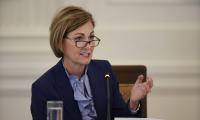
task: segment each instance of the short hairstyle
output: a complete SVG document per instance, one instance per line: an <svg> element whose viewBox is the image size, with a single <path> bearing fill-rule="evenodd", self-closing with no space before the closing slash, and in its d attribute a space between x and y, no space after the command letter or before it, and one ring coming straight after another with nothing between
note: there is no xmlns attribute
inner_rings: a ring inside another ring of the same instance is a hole
<svg viewBox="0 0 200 120"><path fill-rule="evenodd" d="M95 26L95 23L91 13L90 13L82 8L77 6L69 6L62 9L57 13L53 19L51 24L49 28L50 34L50 45L55 55L55 56L59 58L64 56L63 50L62 45L63 47L63 41L66 36L71 32L75 30L89 21Z"/></svg>

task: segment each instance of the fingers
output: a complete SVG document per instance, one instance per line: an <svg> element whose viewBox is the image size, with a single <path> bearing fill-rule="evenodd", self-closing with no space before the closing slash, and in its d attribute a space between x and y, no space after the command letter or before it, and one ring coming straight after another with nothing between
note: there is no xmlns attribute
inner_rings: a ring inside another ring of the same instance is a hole
<svg viewBox="0 0 200 120"><path fill-rule="evenodd" d="M137 88L140 89L143 95L147 95L150 91L151 93L151 90L153 86L153 82L152 78L148 77L147 78L145 82L143 82L145 77L143 76L145 75L139 75L135 83L135 86L139 87Z"/></svg>
<svg viewBox="0 0 200 120"><path fill-rule="evenodd" d="M151 89L153 86L153 81L151 77L148 77L147 79L147 83Z"/></svg>
<svg viewBox="0 0 200 120"><path fill-rule="evenodd" d="M146 91L145 92L146 94L150 92L151 90L151 88L147 82L143 84L145 85L144 86Z"/></svg>
<svg viewBox="0 0 200 120"><path fill-rule="evenodd" d="M140 84L141 87L142 85L142 89L143 93L147 95L150 91L151 93L151 90L153 86L153 81L151 77L147 77L147 80L145 82L141 82L144 80L144 76L143 75L139 75L141 76L138 76L138 82L136 83Z"/></svg>
<svg viewBox="0 0 200 120"><path fill-rule="evenodd" d="M145 83L144 84L145 87L148 94L150 92L152 87L153 87L153 82L152 78L148 77Z"/></svg>
<svg viewBox="0 0 200 120"><path fill-rule="evenodd" d="M144 79L144 75L139 75L135 83L136 84L142 83Z"/></svg>
<svg viewBox="0 0 200 120"><path fill-rule="evenodd" d="M151 92L151 90L153 86L153 82L152 78L148 77L147 78L145 82L143 82L144 78L144 77L143 75L139 75L136 81L136 82L132 88L131 93L131 99L135 101L139 100L143 98L150 92Z"/></svg>

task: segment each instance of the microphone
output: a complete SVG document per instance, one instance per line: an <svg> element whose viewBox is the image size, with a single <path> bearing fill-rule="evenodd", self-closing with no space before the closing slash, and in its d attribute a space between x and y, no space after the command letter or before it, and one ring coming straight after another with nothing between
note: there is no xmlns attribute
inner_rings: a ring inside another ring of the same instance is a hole
<svg viewBox="0 0 200 120"><path fill-rule="evenodd" d="M106 72L105 77L107 84L107 120L111 120L110 107L110 76L108 72L107 74Z"/></svg>

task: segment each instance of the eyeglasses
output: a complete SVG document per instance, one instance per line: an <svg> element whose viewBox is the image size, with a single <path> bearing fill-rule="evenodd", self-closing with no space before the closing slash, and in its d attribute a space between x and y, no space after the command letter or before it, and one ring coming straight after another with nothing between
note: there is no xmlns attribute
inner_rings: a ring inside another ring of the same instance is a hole
<svg viewBox="0 0 200 120"><path fill-rule="evenodd" d="M90 47L94 47L98 46L100 41L101 41L98 37L94 36L90 36L92 37L89 37L89 41L86 41L84 37L71 38L67 37L67 39L75 41L75 43L76 47L81 48L82 48L86 47L89 43Z"/></svg>

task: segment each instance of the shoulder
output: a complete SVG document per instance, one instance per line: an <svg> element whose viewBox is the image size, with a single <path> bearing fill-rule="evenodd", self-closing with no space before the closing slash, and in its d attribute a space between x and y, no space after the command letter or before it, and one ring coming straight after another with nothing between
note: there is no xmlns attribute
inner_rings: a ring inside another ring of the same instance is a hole
<svg viewBox="0 0 200 120"><path fill-rule="evenodd" d="M37 87L41 86L39 87L47 87L54 84L55 80L54 82L55 79L53 78L55 78L57 73L59 72L57 72L59 67L59 70L61 68L60 65L60 60L59 62L44 73L37 79L35 80L37 81L33 82L32 87L35 87L33 86Z"/></svg>
<svg viewBox="0 0 200 120"><path fill-rule="evenodd" d="M90 71L101 73L102 71L103 73L104 74L109 72L110 74L112 71L112 67L109 61L107 60L95 60L97 59L93 60L95 59L91 60L90 65L89 63L88 67Z"/></svg>
<svg viewBox="0 0 200 120"><path fill-rule="evenodd" d="M44 90L48 88L53 85L53 67L47 71L37 79L35 79L37 80L33 82L32 86L32 90L38 90L36 91L40 90L38 91L43 90Z"/></svg>
<svg viewBox="0 0 200 120"><path fill-rule="evenodd" d="M89 65L89 67L95 68L100 70L104 69L102 70L107 69L105 70L111 69L111 65L109 61L107 60L100 60L95 59L91 60L91 61Z"/></svg>
<svg viewBox="0 0 200 120"><path fill-rule="evenodd" d="M107 60L101 60L93 59L92 61L91 59L90 65L91 65L102 67L110 67L111 65L109 61Z"/></svg>

